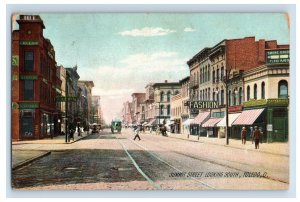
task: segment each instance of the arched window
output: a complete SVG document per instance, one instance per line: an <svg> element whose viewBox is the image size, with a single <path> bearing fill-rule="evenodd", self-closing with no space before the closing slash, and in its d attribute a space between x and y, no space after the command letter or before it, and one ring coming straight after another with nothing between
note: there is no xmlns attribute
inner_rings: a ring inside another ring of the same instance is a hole
<svg viewBox="0 0 300 202"><path fill-rule="evenodd" d="M250 86L248 84L247 89L247 101L251 100L250 99Z"/></svg>
<svg viewBox="0 0 300 202"><path fill-rule="evenodd" d="M221 105L224 105L224 90L222 88L221 93Z"/></svg>
<svg viewBox="0 0 300 202"><path fill-rule="evenodd" d="M205 82L209 81L208 80L208 74L207 65L205 68Z"/></svg>
<svg viewBox="0 0 300 202"><path fill-rule="evenodd" d="M281 98L288 98L288 84L286 80L281 80L278 84L278 97Z"/></svg>
<svg viewBox="0 0 300 202"><path fill-rule="evenodd" d="M213 92L213 101L215 101L215 92Z"/></svg>
<svg viewBox="0 0 300 202"><path fill-rule="evenodd" d="M261 99L265 99L265 84L266 83L262 82L261 87Z"/></svg>
<svg viewBox="0 0 300 202"><path fill-rule="evenodd" d="M164 94L163 90L160 94L160 101L163 102L164 100Z"/></svg>
<svg viewBox="0 0 300 202"><path fill-rule="evenodd" d="M235 94L236 90L233 90L232 93L233 101L233 105L236 105L236 92Z"/></svg>
<svg viewBox="0 0 300 202"><path fill-rule="evenodd" d="M213 70L213 76L212 74L213 78L212 76L213 80L213 83L215 83L215 70Z"/></svg>
<svg viewBox="0 0 300 202"><path fill-rule="evenodd" d="M243 99L242 88L239 88L239 104L242 104Z"/></svg>
<svg viewBox="0 0 300 202"><path fill-rule="evenodd" d="M210 100L210 88L208 88L208 100Z"/></svg>
<svg viewBox="0 0 300 202"><path fill-rule="evenodd" d="M228 103L229 101L228 106L230 106L232 105L232 101L231 97L232 98L230 89L228 93L229 98L227 99L229 100Z"/></svg>
<svg viewBox="0 0 300 202"><path fill-rule="evenodd" d="M167 101L170 102L171 94L171 92L169 90L167 93Z"/></svg>
<svg viewBox="0 0 300 202"><path fill-rule="evenodd" d="M257 84L254 84L254 92L253 90L254 94L253 93L254 97L255 101L257 98Z"/></svg>
<svg viewBox="0 0 300 202"><path fill-rule="evenodd" d="M167 115L170 115L170 105L167 105Z"/></svg>
<svg viewBox="0 0 300 202"><path fill-rule="evenodd" d="M221 69L221 78L219 79L223 80L224 74L224 66L222 66Z"/></svg>
<svg viewBox="0 0 300 202"><path fill-rule="evenodd" d="M208 81L210 81L210 65L208 65Z"/></svg>

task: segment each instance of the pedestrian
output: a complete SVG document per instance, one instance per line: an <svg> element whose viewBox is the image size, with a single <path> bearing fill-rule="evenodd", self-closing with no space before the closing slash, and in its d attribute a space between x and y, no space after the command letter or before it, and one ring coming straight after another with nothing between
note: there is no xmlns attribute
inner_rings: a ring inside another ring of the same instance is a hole
<svg viewBox="0 0 300 202"><path fill-rule="evenodd" d="M253 136L254 130L253 132L253 127L251 125L250 130L250 137L252 140L252 145L253 143Z"/></svg>
<svg viewBox="0 0 300 202"><path fill-rule="evenodd" d="M141 139L139 135L140 130L141 130L140 126L139 126L133 131L135 132L135 136L133 140L134 140L134 142L137 137L140 141Z"/></svg>
<svg viewBox="0 0 300 202"><path fill-rule="evenodd" d="M253 137L255 144L255 149L259 149L259 145L260 137L261 136L260 131L259 131L257 126L255 126L255 128L254 132Z"/></svg>
<svg viewBox="0 0 300 202"><path fill-rule="evenodd" d="M247 132L245 127L243 127L241 133L242 144L245 144L246 142L246 136Z"/></svg>

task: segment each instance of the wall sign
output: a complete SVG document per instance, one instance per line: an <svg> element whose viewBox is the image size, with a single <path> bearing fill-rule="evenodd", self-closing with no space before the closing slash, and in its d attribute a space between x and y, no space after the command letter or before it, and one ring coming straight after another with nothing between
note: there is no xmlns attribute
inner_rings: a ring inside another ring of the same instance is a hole
<svg viewBox="0 0 300 202"><path fill-rule="evenodd" d="M19 64L19 56L17 55L13 55L12 58L12 66L18 66Z"/></svg>
<svg viewBox="0 0 300 202"><path fill-rule="evenodd" d="M38 76L36 75L20 75L20 79L23 80L37 80L38 78Z"/></svg>
<svg viewBox="0 0 300 202"><path fill-rule="evenodd" d="M290 59L289 55L289 50L270 50L266 51L266 62L269 64L284 64L289 63L289 59Z"/></svg>
<svg viewBox="0 0 300 202"><path fill-rule="evenodd" d="M21 42L20 40L20 45L27 46L32 46L40 44L37 42L39 41L33 40L22 40Z"/></svg>
<svg viewBox="0 0 300 202"><path fill-rule="evenodd" d="M39 107L39 103L37 102L20 102L19 105L19 109L35 109Z"/></svg>
<svg viewBox="0 0 300 202"><path fill-rule="evenodd" d="M217 101L187 101L185 104L185 106L189 106L190 109L215 109L219 108L219 105Z"/></svg>

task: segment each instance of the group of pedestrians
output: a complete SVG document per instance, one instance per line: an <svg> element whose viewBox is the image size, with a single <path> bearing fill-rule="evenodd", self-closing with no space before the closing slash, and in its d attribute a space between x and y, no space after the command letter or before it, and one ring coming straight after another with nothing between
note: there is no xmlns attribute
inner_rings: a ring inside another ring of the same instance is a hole
<svg viewBox="0 0 300 202"><path fill-rule="evenodd" d="M261 134L262 135L260 130L259 130L257 126L255 126L254 129L254 131L251 130L250 134L251 132L252 143L252 145L254 141L255 144L255 149L259 149L259 143L261 138ZM242 144L246 144L246 141L247 131L245 127L243 127L241 133Z"/></svg>

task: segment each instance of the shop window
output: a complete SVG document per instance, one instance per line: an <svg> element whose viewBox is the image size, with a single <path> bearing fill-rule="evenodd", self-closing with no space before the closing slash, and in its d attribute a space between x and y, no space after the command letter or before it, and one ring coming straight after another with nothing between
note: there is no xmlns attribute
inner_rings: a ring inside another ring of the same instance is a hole
<svg viewBox="0 0 300 202"><path fill-rule="evenodd" d="M22 137L33 137L34 129L34 118L33 114L34 112L30 110L23 110L25 111L21 111L21 133Z"/></svg>
<svg viewBox="0 0 300 202"><path fill-rule="evenodd" d="M25 51L24 64L24 70L27 71L33 71L34 67L34 53L31 51Z"/></svg>
<svg viewBox="0 0 300 202"><path fill-rule="evenodd" d="M286 80L281 80L278 84L278 97L281 98L288 98L288 85Z"/></svg>
<svg viewBox="0 0 300 202"><path fill-rule="evenodd" d="M262 82L261 87L261 99L265 99L265 84L266 83Z"/></svg>
<svg viewBox="0 0 300 202"><path fill-rule="evenodd" d="M34 96L34 81L32 80L24 80L24 100L33 100Z"/></svg>

